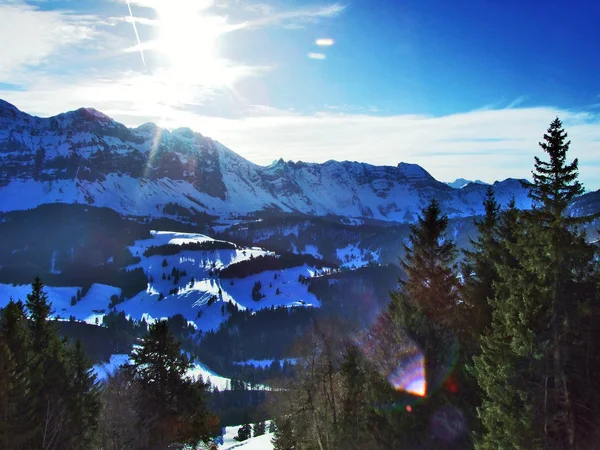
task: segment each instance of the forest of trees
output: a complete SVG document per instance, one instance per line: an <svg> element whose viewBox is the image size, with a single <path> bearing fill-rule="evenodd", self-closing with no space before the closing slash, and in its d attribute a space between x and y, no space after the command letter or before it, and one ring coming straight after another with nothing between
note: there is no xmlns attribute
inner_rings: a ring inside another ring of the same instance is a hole
<svg viewBox="0 0 600 450"><path fill-rule="evenodd" d="M155 255L168 256L177 254L182 251L203 251L226 250L235 250L238 246L229 242L217 240L206 240L208 241L196 242L189 242L181 244L165 244L157 246L149 246L144 252L144 257L149 257Z"/></svg>
<svg viewBox="0 0 600 450"><path fill-rule="evenodd" d="M166 321L154 322L131 355L132 363L121 368L103 384L98 383L79 340L74 343L60 337L56 320L51 319L52 309L41 280L37 277L25 303L10 301L0 314L0 448L29 450L74 449L163 449L174 442L191 444L206 441L220 432L218 417L208 411L206 395L207 383L185 376L192 363L182 352ZM107 323L109 327L131 326L125 318L117 315Z"/></svg>
<svg viewBox="0 0 600 450"><path fill-rule="evenodd" d="M462 255L446 232L448 220L435 199L424 209L412 229L401 263L405 273L389 305L367 330L346 330L339 324L315 321L298 346L299 356L294 378L284 382L271 399L271 410L276 422L274 443L276 450L307 449L469 449L600 449L600 327L600 268L597 243L589 243L582 228L595 217L573 217L567 213L567 205L584 190L578 179L578 160L568 161L569 141L559 119L552 122L540 145L546 157L536 157L532 185L527 184L533 204L532 210L517 210L514 201L507 205L498 205L490 188L485 203L485 215L476 221L478 235Z"/></svg>
<svg viewBox="0 0 600 450"><path fill-rule="evenodd" d="M305 264L320 269L324 267L333 268L337 268L337 264L332 263L328 263L309 254L296 254L289 252L283 252L278 256L268 255L264 255L234 263L221 270L219 274L221 278L243 278L269 270L283 270L289 268L301 266Z"/></svg>

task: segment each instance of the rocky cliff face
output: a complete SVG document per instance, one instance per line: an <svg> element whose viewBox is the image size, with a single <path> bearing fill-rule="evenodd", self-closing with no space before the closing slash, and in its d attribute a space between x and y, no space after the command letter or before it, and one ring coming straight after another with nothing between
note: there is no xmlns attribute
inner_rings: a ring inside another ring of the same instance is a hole
<svg viewBox="0 0 600 450"><path fill-rule="evenodd" d="M455 189L434 179L426 170L414 164L401 163L396 166L374 166L362 163L329 161L323 164L278 161L266 167L253 164L217 142L189 129L164 130L153 124L146 124L134 129L126 127L94 109L83 108L48 118L32 117L0 99L0 210L28 209L45 203L82 203L109 207L125 214L144 216L173 216L173 204L180 211L198 211L221 216L246 215L266 210L317 215L335 215L359 218L363 217L391 221L413 221L416 213L433 198L439 199L446 213L453 217L476 215L482 212L482 202L487 185L470 184L461 189ZM499 201L505 205L513 195L522 208L531 205L519 181L509 179L493 185Z"/></svg>

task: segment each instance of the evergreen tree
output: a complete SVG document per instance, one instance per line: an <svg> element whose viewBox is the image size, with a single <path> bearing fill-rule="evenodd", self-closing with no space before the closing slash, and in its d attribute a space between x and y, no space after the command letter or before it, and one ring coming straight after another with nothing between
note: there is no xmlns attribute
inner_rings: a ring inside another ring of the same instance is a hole
<svg viewBox="0 0 600 450"><path fill-rule="evenodd" d="M274 450L294 450L299 447L297 447L296 440L294 434L291 418L288 417L279 419L276 423L274 432L274 436L271 440L272 445L273 443Z"/></svg>
<svg viewBox="0 0 600 450"><path fill-rule="evenodd" d="M570 144L560 122L557 118L551 124L540 145L550 158L548 162L535 157L534 183L529 188L534 207L509 227L500 227L513 238L500 241L505 250L502 260L497 264L498 278L495 282L491 332L482 338L482 354L476 358L473 371L484 394L483 402L479 412L484 430L477 440L478 448L592 448L598 437L598 383L588 372L598 369L598 356L590 356L589 349L599 345L591 323L598 320L598 296L594 280L597 264L594 260L594 250L576 226L590 218L573 218L566 213L569 202L584 191L577 179L577 159L568 165L565 158Z"/></svg>
<svg viewBox="0 0 600 450"><path fill-rule="evenodd" d="M28 320L22 303L10 302L3 312L0 324L0 376L9 376L8 382L3 384L2 392L6 389L7 396L0 394L0 398L9 400L0 414L6 417L1 432L11 433L0 437L0 442L7 443L6 448L35 449L86 449L93 440L98 409L97 394L94 378L90 373L91 366L84 356L80 346L73 347L59 337L54 321L50 321L51 307L41 281L37 277L32 286L32 292L27 297L26 307L30 317Z"/></svg>
<svg viewBox="0 0 600 450"><path fill-rule="evenodd" d="M421 353L424 363L424 386L437 386L448 374L448 355L455 353L455 342L460 323L457 270L454 262L457 252L454 242L445 235L449 220L441 212L438 201L434 200L423 211L416 224L412 225L408 244L405 248L405 256L401 264L406 274L399 291L392 294L389 309L379 320L379 324L369 339L378 349L377 357L369 359L385 362L376 370L389 376L397 369L396 365L388 367L387 360L400 365L399 358L411 350L415 354ZM386 447L401 448L411 448L416 445L432 445L429 439L437 440L436 436L425 437L420 431L427 428L432 416L441 408L452 405L465 411L465 416L470 419L473 400L469 397L470 393L457 394L450 391L443 390L430 393L425 392L426 400L409 415L391 411L387 413L390 424L388 434L392 435ZM471 445L465 428L451 437L452 444L466 449ZM455 370L452 376L462 381L464 377L464 354L459 354ZM410 401L408 394L402 394L395 401Z"/></svg>
<svg viewBox="0 0 600 450"><path fill-rule="evenodd" d="M253 432L253 436L255 437L263 435L266 433L266 423L263 421L259 421L254 424Z"/></svg>
<svg viewBox="0 0 600 450"><path fill-rule="evenodd" d="M566 210L573 199L585 191L578 179L578 159L567 164L567 154L570 144L560 121L557 117L551 124L540 145L549 158L546 162L535 156L534 182L530 187L530 196L534 202L534 207L529 215L531 226L539 239L539 247L529 255L533 266L541 272L541 281L546 288L542 294L543 307L547 307L550 315L548 325L543 330L543 358L547 363L542 376L547 383L544 390L545 408L543 415L544 439L545 445L558 446L571 449L579 447L582 439L590 436L590 425L578 420L577 405L587 403L585 397L579 399L576 391L581 379L580 374L574 373L573 368L579 365L577 355L581 338L576 331L583 318L579 305L587 309L594 300L594 293L590 292L590 266L593 260L593 250L585 241L585 236L578 231L576 226L592 219L591 217L571 217Z"/></svg>
<svg viewBox="0 0 600 450"><path fill-rule="evenodd" d="M32 292L27 295L26 307L29 313L33 357L31 362L32 388L35 393L32 399L35 432L34 445L38 445L40 449L66 448L69 437L68 423L69 417L68 400L69 386L68 353L66 343L61 340L58 334L55 322L50 320L51 306L46 293L43 289L44 285L38 277L32 283Z"/></svg>
<svg viewBox="0 0 600 450"><path fill-rule="evenodd" d="M443 362L440 358L444 352L443 343L450 341L451 331L457 322L458 284L454 262L457 252L454 242L446 237L445 233L448 223L447 217L441 214L440 206L436 200L432 200L419 217L417 224L411 226L410 245L405 245L405 256L401 263L406 275L406 279L400 280L401 290L392 294L389 312L393 324L406 332L409 338L416 342L425 354L429 366L425 372L432 374L439 370L439 365Z"/></svg>
<svg viewBox="0 0 600 450"><path fill-rule="evenodd" d="M243 424L238 430L237 436L234 437L235 440L241 442L246 440L250 438L252 434L252 430L251 425L247 424Z"/></svg>
<svg viewBox="0 0 600 450"><path fill-rule="evenodd" d="M72 444L72 448L87 448L93 443L96 433L98 423L97 423L100 410L100 391L96 381L96 376L93 372L89 360L85 354L79 340L70 349L70 371L69 412L69 420L70 440Z"/></svg>
<svg viewBox="0 0 600 450"><path fill-rule="evenodd" d="M469 239L473 250L464 250L465 258L462 265L463 282L461 286L461 314L466 318L469 326L464 329L463 337L468 338L470 348L477 348L480 335L491 326L491 306L489 302L494 298L493 286L498 277L495 264L498 262L499 252L498 234L497 230L500 211L500 207L495 198L493 189L489 186L484 203L484 215L482 219L475 221L478 234L476 239ZM463 345L468 343L463 338Z"/></svg>
<svg viewBox="0 0 600 450"><path fill-rule="evenodd" d="M139 409L140 413L140 424L148 438L143 447L148 449L163 448L174 441L194 443L208 439L216 424L215 418L207 412L204 396L206 387L202 380L192 380L186 377L186 372L191 366L191 361L186 355L181 353L180 347L170 332L166 321L159 321L150 326L148 335L143 341L142 345L132 352L133 367L131 367L134 379L139 386L141 402Z"/></svg>
<svg viewBox="0 0 600 450"><path fill-rule="evenodd" d="M406 274L406 279L400 281L402 294L405 300L414 304L428 317L438 324L450 326L453 322L456 306L458 302L458 284L454 262L457 255L456 247L453 241L444 235L448 225L448 217L441 214L439 203L434 198L418 218L418 223L410 227L409 245L404 246L405 256L401 264Z"/></svg>
<svg viewBox="0 0 600 450"><path fill-rule="evenodd" d="M512 335L520 325L519 310L511 305L520 305L520 293L513 288L523 270L517 255L524 238L520 236L521 228L521 215L512 201L508 209L501 216L499 222L500 250L503 256L496 266L498 278L494 286L494 293L492 313L492 327L489 333L481 337L481 355L475 356L472 371L484 395L478 413L484 432L477 436L476 447L481 449L514 448L539 448L539 443L532 432L531 409L531 401L526 392L518 389L512 384L514 380L518 380L517 386L527 386L531 381L531 371L530 364L535 361L534 355L527 354L517 358L512 352L510 345Z"/></svg>
<svg viewBox="0 0 600 450"><path fill-rule="evenodd" d="M33 448L32 442L34 427L32 427L33 413L32 404L31 378L30 365L32 356L31 347L31 338L23 303L11 301L2 311L0 323L0 448Z"/></svg>

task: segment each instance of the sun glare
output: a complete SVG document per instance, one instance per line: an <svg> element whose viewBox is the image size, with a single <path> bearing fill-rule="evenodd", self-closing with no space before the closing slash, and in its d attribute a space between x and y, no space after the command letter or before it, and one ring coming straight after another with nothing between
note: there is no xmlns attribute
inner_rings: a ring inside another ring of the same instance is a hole
<svg viewBox="0 0 600 450"><path fill-rule="evenodd" d="M166 73L171 82L176 83L195 84L209 86L227 85L232 83L234 74L229 69L227 62L217 54L217 39L228 30L224 18L209 15L206 10L206 5L201 5L196 1L177 2L162 2L157 8L159 19L159 34L156 43L156 48L163 56L168 65Z"/></svg>

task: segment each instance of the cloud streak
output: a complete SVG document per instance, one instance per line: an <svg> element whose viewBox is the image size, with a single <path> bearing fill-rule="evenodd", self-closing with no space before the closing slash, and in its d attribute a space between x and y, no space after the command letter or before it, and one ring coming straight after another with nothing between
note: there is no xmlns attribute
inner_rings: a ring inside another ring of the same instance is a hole
<svg viewBox="0 0 600 450"><path fill-rule="evenodd" d="M301 8L287 11L277 11L269 5L260 4L251 6L251 10L258 13L258 17L249 20L244 23L244 28L258 28L271 25L275 25L290 29L302 29L306 23L316 22L321 19L338 17L347 7L339 3L334 3L326 6Z"/></svg>

